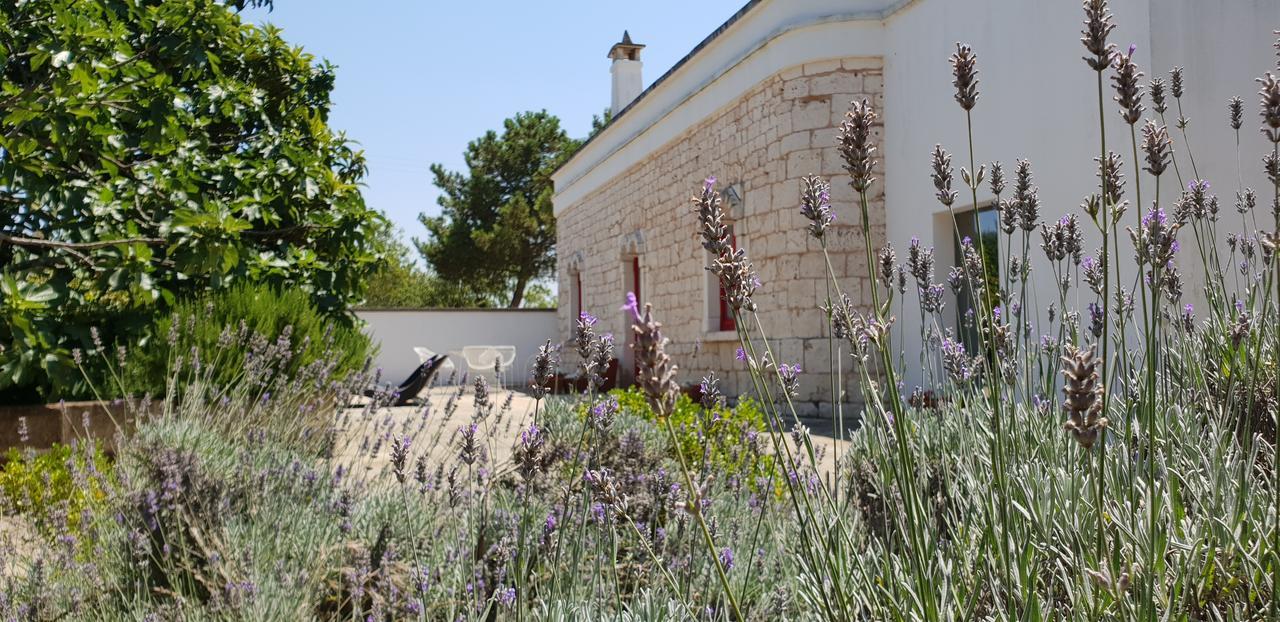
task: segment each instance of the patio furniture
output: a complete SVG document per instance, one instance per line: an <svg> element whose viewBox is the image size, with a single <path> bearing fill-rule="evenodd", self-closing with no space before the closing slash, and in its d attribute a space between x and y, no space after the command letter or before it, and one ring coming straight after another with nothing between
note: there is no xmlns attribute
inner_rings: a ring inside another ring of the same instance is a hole
<svg viewBox="0 0 1280 622"><path fill-rule="evenodd" d="M509 386L514 363L517 357L517 349L513 346L508 346L500 345L498 346L492 346L498 357L498 363L501 367L502 379L502 386Z"/></svg>
<svg viewBox="0 0 1280 622"><path fill-rule="evenodd" d="M420 363L424 363L433 357L438 355L437 353L425 347L418 346L413 348L414 352L419 356ZM456 370L454 363L445 355L445 360L439 369L439 374L447 378L452 376Z"/></svg>
<svg viewBox="0 0 1280 622"><path fill-rule="evenodd" d="M475 345L462 348L461 355L467 366L470 375L480 374L491 380L494 385L504 386L503 381L516 357L516 349L512 346ZM501 375L495 372L495 365L500 365L502 371Z"/></svg>
<svg viewBox="0 0 1280 622"><path fill-rule="evenodd" d="M421 364L401 383L395 388L390 390L374 388L365 389L364 396L371 398L375 398L379 395L389 394L395 396L390 406L404 406L415 400L422 391L428 387L447 358L443 356L436 356Z"/></svg>

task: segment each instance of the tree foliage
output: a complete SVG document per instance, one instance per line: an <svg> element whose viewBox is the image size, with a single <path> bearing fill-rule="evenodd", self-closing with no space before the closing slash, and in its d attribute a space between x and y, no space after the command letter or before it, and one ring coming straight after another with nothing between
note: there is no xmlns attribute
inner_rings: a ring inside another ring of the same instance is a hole
<svg viewBox="0 0 1280 622"><path fill-rule="evenodd" d="M459 283L448 282L432 272L416 265L410 255L410 249L400 241L395 232L389 227L379 237L381 260L376 270L368 279L368 289L362 307L374 308L408 309L490 307L498 306L504 302Z"/></svg>
<svg viewBox="0 0 1280 622"><path fill-rule="evenodd" d="M42 0L0 4L0 303L0 390L27 387L51 398L76 378L72 350L93 348L89 327L99 327L105 341L128 340L175 299L247 279L306 291L325 312L340 313L362 296L362 280L378 259L372 238L383 218L364 204L358 185L366 170L363 155L327 126L334 69L284 41L277 29L243 24L236 8L271 5L264 1L166 0Z"/></svg>
<svg viewBox="0 0 1280 622"><path fill-rule="evenodd" d="M508 307L520 307L530 284L551 274L555 265L555 224L552 209L552 172L578 147L578 141L569 138L554 115L543 111L521 113L504 121L503 132L490 131L468 144L464 154L466 172L447 171L442 165L432 164L433 183L442 191L438 201L442 209L439 217L419 216L428 233L426 241L414 241L422 255L441 279L490 296L505 296Z"/></svg>

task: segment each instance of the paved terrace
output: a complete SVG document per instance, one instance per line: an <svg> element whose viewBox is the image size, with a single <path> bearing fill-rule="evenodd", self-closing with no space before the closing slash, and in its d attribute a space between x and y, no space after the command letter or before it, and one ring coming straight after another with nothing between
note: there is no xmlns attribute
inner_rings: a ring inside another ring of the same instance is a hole
<svg viewBox="0 0 1280 622"><path fill-rule="evenodd" d="M411 470L419 455L425 455L431 468L452 461L456 455L457 430L471 422L475 409L474 395L469 387L458 397L458 387L437 386L424 391L422 397L431 405L385 407L372 411L366 408L349 408L341 424L344 430L337 457L339 464L350 467L352 476L371 480L391 476L389 445L385 441L379 445L377 438L407 434L414 439L406 468ZM498 475L513 469L512 454L521 430L528 426L533 417L535 400L524 392L493 389L489 398L495 405L493 413L482 426L478 436L484 440L491 466ZM802 422L811 429L813 445L823 453L818 469L824 478L829 478L834 469L836 449L843 455L849 442L836 440L833 420L802 418ZM451 398L455 403L451 413L447 407Z"/></svg>

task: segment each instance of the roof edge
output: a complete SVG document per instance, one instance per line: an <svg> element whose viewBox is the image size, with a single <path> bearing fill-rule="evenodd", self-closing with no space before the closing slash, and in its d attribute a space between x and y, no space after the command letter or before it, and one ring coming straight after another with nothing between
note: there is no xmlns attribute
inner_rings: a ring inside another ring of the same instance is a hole
<svg viewBox="0 0 1280 622"><path fill-rule="evenodd" d="M570 157L550 173L553 177L572 163L592 144L605 135L631 110L644 101L647 96L664 85L667 80L692 60L707 47L736 24L745 16L767 0L750 0L706 37L619 111L613 111L610 120L595 134L587 138ZM858 13L855 18L866 20L886 19L918 0L896 0L881 10ZM844 16L827 16L826 20L838 17L849 18L849 14ZM776 31L769 38L775 38L782 33ZM612 152L600 158L607 159ZM696 94L696 90L688 95Z"/></svg>

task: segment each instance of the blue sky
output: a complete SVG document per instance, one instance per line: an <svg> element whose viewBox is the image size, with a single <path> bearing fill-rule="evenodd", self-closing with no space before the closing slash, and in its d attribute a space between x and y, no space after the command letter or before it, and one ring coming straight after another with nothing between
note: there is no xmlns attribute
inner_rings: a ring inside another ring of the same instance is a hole
<svg viewBox="0 0 1280 622"><path fill-rule="evenodd" d="M276 0L275 11L251 10L247 19L281 26L286 40L338 65L331 126L344 131L365 150L370 167L365 196L370 205L385 212L400 228L405 239L424 235L416 215L438 212L427 166L436 161L456 170L462 167L461 155L466 143L519 111L545 109L558 116L572 137L585 137L593 114L599 114L609 103L610 78L607 51L627 28L636 42L647 45L642 55L646 87L741 7L745 0L599 2L586 0L543 2L492 1L378 0L357 3L335 0Z"/></svg>

